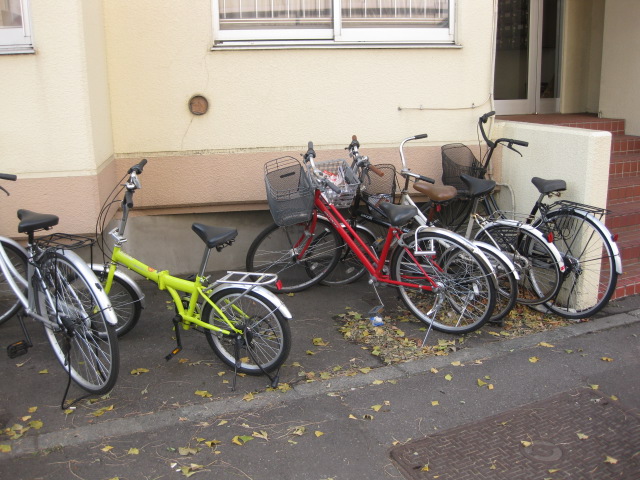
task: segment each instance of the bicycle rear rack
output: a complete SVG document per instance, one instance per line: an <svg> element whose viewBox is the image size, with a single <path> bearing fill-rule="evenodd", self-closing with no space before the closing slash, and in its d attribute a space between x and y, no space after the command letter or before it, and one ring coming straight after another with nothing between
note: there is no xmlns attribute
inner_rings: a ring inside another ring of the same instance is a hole
<svg viewBox="0 0 640 480"><path fill-rule="evenodd" d="M279 277L275 274L248 272L228 271L226 275L216 280L213 284L236 284L260 286L269 285L275 283Z"/></svg>
<svg viewBox="0 0 640 480"><path fill-rule="evenodd" d="M568 200L559 200L550 205L550 210L555 209L570 210L572 209L581 210L593 215L600 219L605 215L610 213L610 210L603 208L588 205Z"/></svg>
<svg viewBox="0 0 640 480"><path fill-rule="evenodd" d="M89 246L93 246L96 242L95 238L83 235L70 234L64 233L56 233L37 239L36 242L39 247L43 249L54 248L59 248L67 250L74 250Z"/></svg>

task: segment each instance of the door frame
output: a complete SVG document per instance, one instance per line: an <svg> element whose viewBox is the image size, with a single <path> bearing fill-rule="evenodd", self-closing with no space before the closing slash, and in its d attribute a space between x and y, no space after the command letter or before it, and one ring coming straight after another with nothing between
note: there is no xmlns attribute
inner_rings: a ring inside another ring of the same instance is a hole
<svg viewBox="0 0 640 480"><path fill-rule="evenodd" d="M500 115L554 113L560 111L560 96L553 98L541 98L539 89L542 66L542 38L543 0L530 0L529 32L528 78L527 99L505 100L494 100L495 111ZM562 19L564 7L564 0L559 0L557 44L558 50L562 56ZM497 52L497 44L494 44L494 63L493 68L495 73L495 67ZM561 75L560 68L561 62L558 62L558 75ZM499 18L496 14L496 32ZM556 82L560 87L560 78Z"/></svg>

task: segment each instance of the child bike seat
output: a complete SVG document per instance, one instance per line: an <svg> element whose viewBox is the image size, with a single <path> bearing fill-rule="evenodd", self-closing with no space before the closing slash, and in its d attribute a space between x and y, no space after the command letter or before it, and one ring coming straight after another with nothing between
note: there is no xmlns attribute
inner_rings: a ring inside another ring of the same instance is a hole
<svg viewBox="0 0 640 480"><path fill-rule="evenodd" d="M531 181L536 187L541 194L545 194L557 191L562 191L566 190L566 181L558 179L552 180L547 180L537 177L533 177Z"/></svg>
<svg viewBox="0 0 640 480"><path fill-rule="evenodd" d="M473 197L479 197L485 195L489 193L495 188L496 182L492 180L482 179L470 176L466 174L462 174L460 177L462 181L466 184L469 190L468 196Z"/></svg>
<svg viewBox="0 0 640 480"><path fill-rule="evenodd" d="M19 209L17 212L17 217L21 220L18 226L18 233L27 233L42 229L47 229L58 224L59 220L58 216L50 214L42 214L23 209Z"/></svg>
<svg viewBox="0 0 640 480"><path fill-rule="evenodd" d="M198 223L192 224L192 229L205 243L210 248L217 247L232 241L235 239L238 233L236 229L230 228L210 226Z"/></svg>
<svg viewBox="0 0 640 480"><path fill-rule="evenodd" d="M431 200L435 202L443 202L453 199L457 194L457 189L453 186L445 185L447 186L438 186L429 184L417 183L413 184L414 189L424 194Z"/></svg>

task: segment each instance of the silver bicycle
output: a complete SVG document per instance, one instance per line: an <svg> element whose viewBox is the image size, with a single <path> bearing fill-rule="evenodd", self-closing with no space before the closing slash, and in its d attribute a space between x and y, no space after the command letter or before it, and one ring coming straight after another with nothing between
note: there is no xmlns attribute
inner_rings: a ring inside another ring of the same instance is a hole
<svg viewBox="0 0 640 480"><path fill-rule="evenodd" d="M46 336L58 361L76 384L91 394L102 394L111 390L115 384L119 370L119 350L115 331L116 317L110 302L93 272L74 250L87 246L94 240L76 235L56 234L36 238L36 232L50 229L58 223L59 219L56 215L37 213L22 209L18 213L19 222L18 232L27 234L27 247L23 248L10 239L0 237L0 286L3 323L16 313L25 338L10 345L7 349L8 355L13 358L26 353L32 344L24 317L30 317L44 326ZM0 174L0 179L15 181L16 175ZM10 289L13 294L12 299L6 294Z"/></svg>

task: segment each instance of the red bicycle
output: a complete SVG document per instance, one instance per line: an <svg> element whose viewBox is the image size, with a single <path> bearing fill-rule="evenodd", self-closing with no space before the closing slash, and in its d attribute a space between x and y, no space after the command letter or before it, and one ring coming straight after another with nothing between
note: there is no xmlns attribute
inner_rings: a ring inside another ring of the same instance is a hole
<svg viewBox="0 0 640 480"><path fill-rule="evenodd" d="M269 203L275 222L260 233L249 248L246 265L248 271L278 274L281 285L280 292L297 292L316 284L327 276L347 251L356 256L368 271L371 281L396 286L404 303L415 316L427 325L443 332L463 334L479 329L490 317L495 304L496 280L491 264L476 246L454 232L434 227L420 227L412 231L402 228L416 216L416 207L383 202L379 205L389 224L384 243L379 249L373 248L343 216L338 209L350 206L360 184L359 178L345 160L315 162L316 154L312 142L303 156L307 169L291 156L275 159L265 164L265 178ZM368 165L356 166L362 175L368 175L375 167Z"/></svg>

